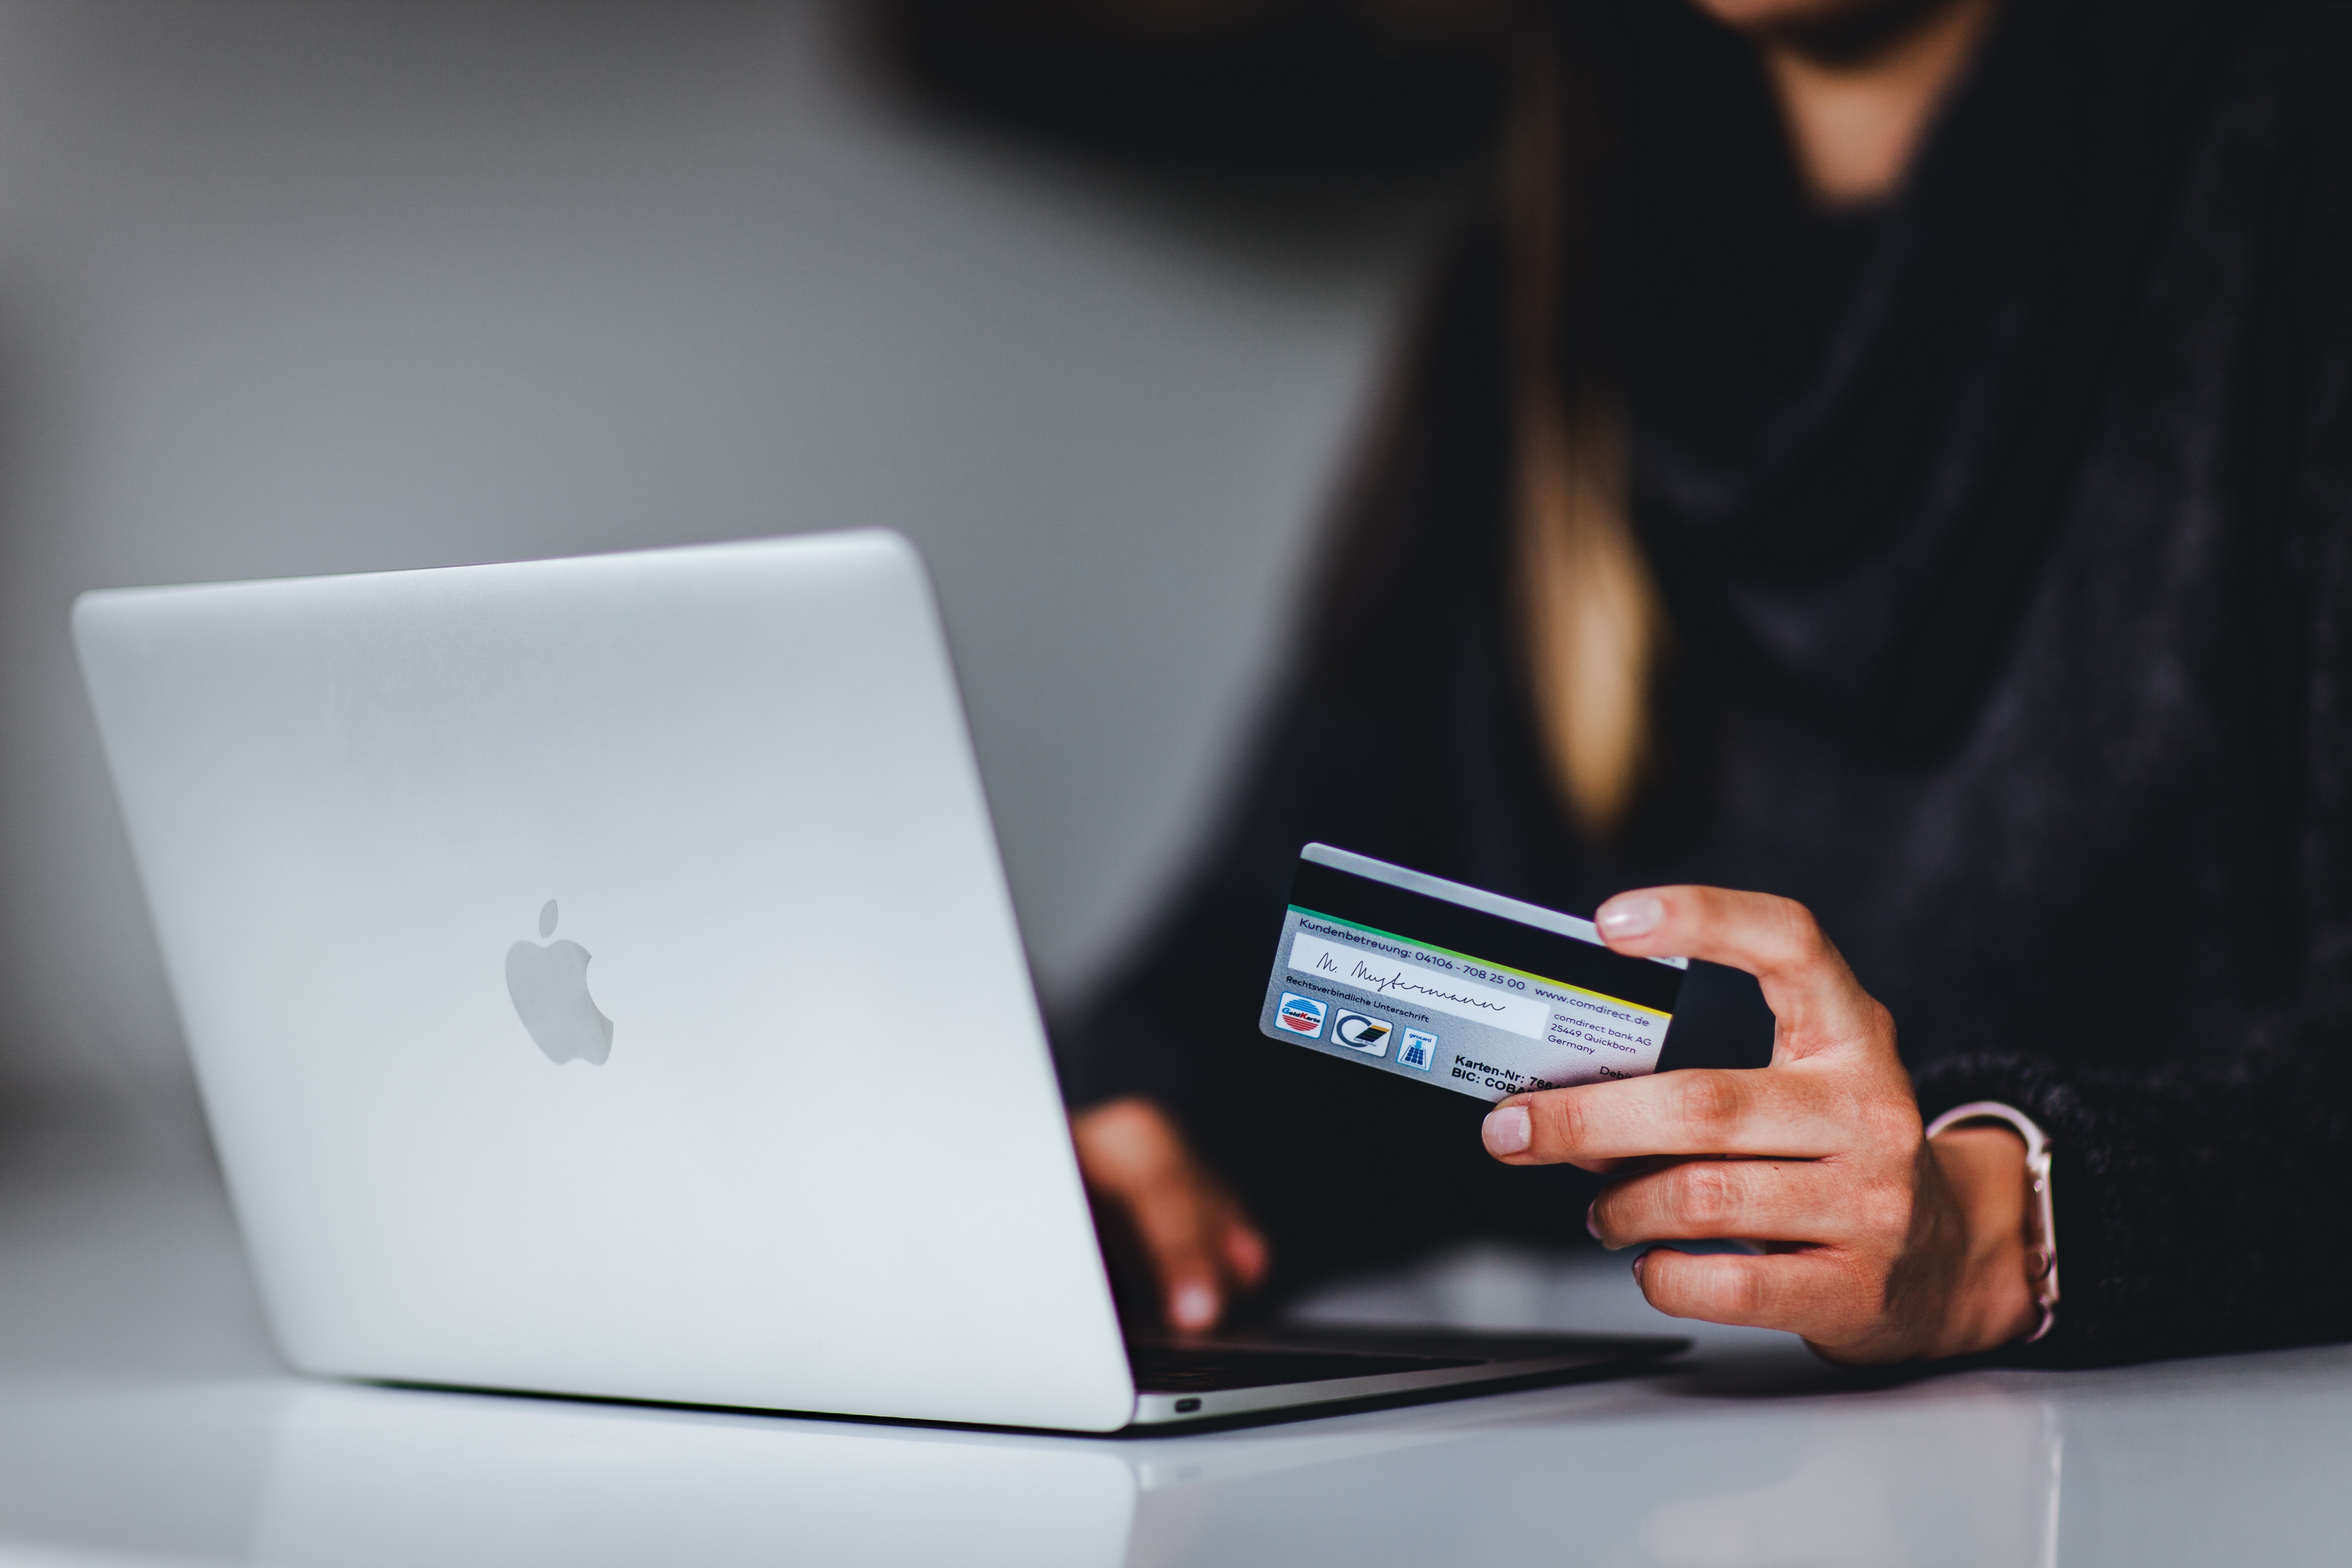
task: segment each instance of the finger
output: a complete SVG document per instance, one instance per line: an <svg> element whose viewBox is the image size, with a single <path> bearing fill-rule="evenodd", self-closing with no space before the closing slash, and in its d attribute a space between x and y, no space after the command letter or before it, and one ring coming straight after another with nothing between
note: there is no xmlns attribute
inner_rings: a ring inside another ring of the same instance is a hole
<svg viewBox="0 0 2352 1568"><path fill-rule="evenodd" d="M1694 1068L1513 1097L1488 1114L1482 1132L1489 1152L1511 1164L1575 1163L1594 1170L1616 1161L1651 1156L1730 1153L1813 1158L1849 1148L1855 1137L1848 1095L1839 1084L1816 1076L1765 1070Z"/></svg>
<svg viewBox="0 0 2352 1568"><path fill-rule="evenodd" d="M1263 1283L1270 1268L1271 1258L1269 1247L1262 1233L1237 1213L1231 1213L1226 1221L1223 1240L1223 1256L1232 1279L1244 1290L1252 1289Z"/></svg>
<svg viewBox="0 0 2352 1568"><path fill-rule="evenodd" d="M1818 1244L1847 1242L1900 1228L1907 1216L1903 1194L1858 1192L1850 1172L1829 1163L1770 1160L1691 1160L1616 1184L1593 1203L1589 1221L1593 1233L1612 1249L1659 1241L1737 1238Z"/></svg>
<svg viewBox="0 0 2352 1568"><path fill-rule="evenodd" d="M1183 1183L1158 1182L1122 1194L1159 1284L1164 1314L1171 1326L1186 1331L1202 1331L1215 1326L1225 1306L1224 1274L1221 1258L1223 1226L1215 1224L1200 1190Z"/></svg>
<svg viewBox="0 0 2352 1568"><path fill-rule="evenodd" d="M1634 1271L1642 1291L1652 1306L1667 1315L1731 1325L1784 1330L1815 1341L1843 1342L1861 1336L1876 1319L1877 1303L1853 1288L1852 1271L1842 1268L1831 1249L1764 1255L1685 1254L1660 1247L1636 1260Z"/></svg>
<svg viewBox="0 0 2352 1568"><path fill-rule="evenodd" d="M1876 1034L1885 1016L1803 904L1774 895L1679 885L1617 894L1596 911L1596 928L1612 949L1638 956L1690 956L1738 968L1756 975L1792 1055L1802 1056L1827 1044Z"/></svg>

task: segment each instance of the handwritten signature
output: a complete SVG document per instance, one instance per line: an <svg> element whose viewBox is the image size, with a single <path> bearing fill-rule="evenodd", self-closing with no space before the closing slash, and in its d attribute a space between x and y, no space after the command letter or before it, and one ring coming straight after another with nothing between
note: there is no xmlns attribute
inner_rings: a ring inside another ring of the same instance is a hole
<svg viewBox="0 0 2352 1568"><path fill-rule="evenodd" d="M1328 952L1317 955L1316 972L1334 974L1362 988L1384 994L1394 992L1413 993L1473 1007L1500 1012L1509 1010L1507 1005L1414 982L1399 973L1384 973L1369 968L1360 959L1355 962L1351 969L1343 971Z"/></svg>

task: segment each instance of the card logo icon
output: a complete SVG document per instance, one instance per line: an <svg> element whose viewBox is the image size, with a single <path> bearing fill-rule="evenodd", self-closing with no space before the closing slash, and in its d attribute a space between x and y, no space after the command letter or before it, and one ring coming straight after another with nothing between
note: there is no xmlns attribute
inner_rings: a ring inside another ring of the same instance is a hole
<svg viewBox="0 0 2352 1568"><path fill-rule="evenodd" d="M1307 1037L1319 1037L1328 1010L1326 1003L1309 997L1286 992L1280 996L1276 1021L1285 1030Z"/></svg>
<svg viewBox="0 0 2352 1568"><path fill-rule="evenodd" d="M1433 1070L1438 1036L1429 1032L1407 1027L1403 1032L1395 1059L1398 1065L1427 1072Z"/></svg>
<svg viewBox="0 0 2352 1568"><path fill-rule="evenodd" d="M1339 1014L1332 1028L1332 1041L1371 1057L1385 1057L1393 1026L1361 1014L1343 1011Z"/></svg>
<svg viewBox="0 0 2352 1568"><path fill-rule="evenodd" d="M558 1066L578 1058L594 1066L607 1061L614 1034L614 1023L595 1005L584 975L592 955L576 942L565 939L543 945L519 940L508 951L505 966L508 989L518 1016L540 1049ZM557 922L557 901L550 900L540 913L539 931L542 939L552 935Z"/></svg>

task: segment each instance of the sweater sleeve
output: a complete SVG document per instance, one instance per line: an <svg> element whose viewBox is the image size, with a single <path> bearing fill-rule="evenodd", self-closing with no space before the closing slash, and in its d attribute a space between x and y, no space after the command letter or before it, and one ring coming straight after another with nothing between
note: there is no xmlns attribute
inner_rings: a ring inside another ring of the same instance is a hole
<svg viewBox="0 0 2352 1568"><path fill-rule="evenodd" d="M2092 1070L2017 1057L1961 1058L1939 1064L1921 1077L1922 1111L1929 1117L1971 1100L1995 1100L2016 1107L2046 1129L2053 1147L2053 1192L2065 1293L2053 1333L2016 1359L2050 1364L2102 1364L2156 1357L2352 1337L2352 1140L2346 1126L2352 1093L2338 1051L2306 1043L2252 1049L2214 1069Z"/></svg>

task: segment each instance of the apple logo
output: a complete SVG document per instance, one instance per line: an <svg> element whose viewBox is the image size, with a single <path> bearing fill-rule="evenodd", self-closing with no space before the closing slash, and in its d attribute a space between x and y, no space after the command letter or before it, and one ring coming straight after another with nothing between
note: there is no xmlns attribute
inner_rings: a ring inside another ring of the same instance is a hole
<svg viewBox="0 0 2352 1568"><path fill-rule="evenodd" d="M584 974L592 955L579 944L566 939L543 945L519 940L508 951L505 967L508 988L519 1017L542 1052L557 1065L579 1058L595 1066L604 1064L610 1052L614 1025L594 1005ZM558 919L557 902L551 899L540 913L539 929L541 938L552 936Z"/></svg>

